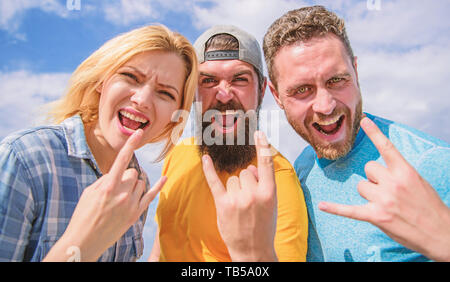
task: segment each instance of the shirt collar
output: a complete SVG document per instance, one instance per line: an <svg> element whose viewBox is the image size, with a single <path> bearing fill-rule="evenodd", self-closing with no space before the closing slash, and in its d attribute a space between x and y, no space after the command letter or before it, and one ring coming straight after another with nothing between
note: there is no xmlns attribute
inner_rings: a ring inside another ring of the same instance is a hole
<svg viewBox="0 0 450 282"><path fill-rule="evenodd" d="M68 148L68 155L73 157L82 158L88 158L92 160L93 156L91 152L87 143L84 129L84 125L80 116L79 115L75 115L63 121L62 124Z"/></svg>
<svg viewBox="0 0 450 282"><path fill-rule="evenodd" d="M65 134L65 138L67 143L68 149L68 155L74 157L84 159L90 159L95 170L100 171L93 155L87 143L84 127L83 121L79 115L75 115L67 119L62 122L62 126ZM135 168L138 172L140 179L142 176L142 172L139 164L134 153L133 156L127 168Z"/></svg>

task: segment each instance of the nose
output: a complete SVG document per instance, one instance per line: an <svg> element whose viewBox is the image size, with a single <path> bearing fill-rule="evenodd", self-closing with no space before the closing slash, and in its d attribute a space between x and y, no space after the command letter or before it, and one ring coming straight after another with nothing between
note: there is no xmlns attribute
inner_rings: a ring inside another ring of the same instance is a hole
<svg viewBox="0 0 450 282"><path fill-rule="evenodd" d="M316 95L312 108L314 112L317 112L326 115L328 115L332 113L336 106L336 102L332 94L330 93L325 89L318 89Z"/></svg>
<svg viewBox="0 0 450 282"><path fill-rule="evenodd" d="M225 81L221 81L217 87L216 99L224 104L225 104L230 101L233 97L231 86Z"/></svg>
<svg viewBox="0 0 450 282"><path fill-rule="evenodd" d="M135 90L130 99L132 103L136 104L137 107L141 109L149 109L152 107L153 101L153 94L154 90L152 86L147 84Z"/></svg>

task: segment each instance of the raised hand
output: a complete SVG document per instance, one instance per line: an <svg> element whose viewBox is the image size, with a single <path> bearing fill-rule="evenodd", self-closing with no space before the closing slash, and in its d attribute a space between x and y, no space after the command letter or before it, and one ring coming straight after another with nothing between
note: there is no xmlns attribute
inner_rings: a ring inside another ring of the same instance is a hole
<svg viewBox="0 0 450 282"><path fill-rule="evenodd" d="M233 176L227 180L226 189L217 175L211 159L208 155L203 156L203 171L214 198L217 214L218 229L227 247L233 261L273 261L277 260L274 248L274 238L276 229L277 207L276 188L271 151L265 135L261 132L255 132L254 136L257 153L257 172L254 166L241 170L239 177Z"/></svg>
<svg viewBox="0 0 450 282"><path fill-rule="evenodd" d="M138 179L138 173L134 168L126 169L142 137L142 130L137 130L127 141L118 154L109 172L84 190L76 207L66 231L61 238L50 251L44 260L49 261L54 260L58 261L65 260L65 253L68 248L75 247L79 249L81 261L96 261L104 251L115 243L138 219L164 185L166 178L161 178L152 189L145 191L145 181Z"/></svg>
<svg viewBox="0 0 450 282"><path fill-rule="evenodd" d="M408 248L416 251L434 260L450 260L450 210L429 183L420 176L417 172L403 157L390 141L369 118L363 118L361 122L361 127L373 143L386 163L386 167L374 161L368 162L365 167L367 181L362 181L358 184L357 189L361 196L368 200L367 204L360 206L353 206L323 202L319 203L319 209L326 212L372 223L379 228L394 240Z"/></svg>

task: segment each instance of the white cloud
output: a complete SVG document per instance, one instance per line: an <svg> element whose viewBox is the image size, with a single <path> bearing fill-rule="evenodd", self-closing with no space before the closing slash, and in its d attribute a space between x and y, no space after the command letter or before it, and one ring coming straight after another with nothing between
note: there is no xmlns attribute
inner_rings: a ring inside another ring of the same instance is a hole
<svg viewBox="0 0 450 282"><path fill-rule="evenodd" d="M61 17L68 17L68 11L65 5L61 4L61 1L55 0L19 0L15 1L5 0L0 0L0 29L6 30L16 38L20 40L26 40L26 35L22 33L18 32L21 23L23 19L24 14L27 10L34 9L40 9L48 13L52 13L57 15Z"/></svg>
<svg viewBox="0 0 450 282"><path fill-rule="evenodd" d="M364 109L371 113L404 123L437 136L449 142L450 138L450 101L447 96L450 91L448 65L450 61L450 40L449 36L450 22L447 18L450 8L447 0L435 0L431 3L420 1L393 1L381 0L381 11L368 11L365 1L322 1L313 1L322 4L334 10L347 21L347 28L355 53L358 57L358 68L364 103ZM306 1L286 0L244 0L210 1L188 0L184 1L172 0L134 0L130 1L99 1L89 9L109 21L117 25L128 25L140 22L148 22L164 20L164 16L170 11L182 12L191 15L192 23L198 30L204 30L214 24L233 24L241 27L254 35L260 43L265 32L273 21L289 10L304 6ZM0 92L2 96L0 100L0 132L2 137L14 130L25 128L33 124L37 107L62 95L69 77L68 73L57 73L37 74L22 70L9 73L0 73ZM21 36L18 32L25 10L38 9L63 17L68 17L65 1L49 0L26 0L16 1L0 0L0 28ZM278 148L292 163L306 144L293 130L287 122L283 113L279 111ZM144 167L153 183L158 179L161 171L161 163L155 164L151 163L158 151L151 147L145 147L137 152L141 163ZM152 246L155 227L153 219L157 202L155 200L150 206L147 223L144 230L145 246L145 261ZM268 89L261 109L268 110L279 110L272 97ZM82 9L88 9L87 4L82 1ZM272 141L276 144L276 138L269 135ZM193 132L188 126L187 133ZM183 27L178 27L179 31L183 32Z"/></svg>
<svg viewBox="0 0 450 282"><path fill-rule="evenodd" d="M2 98L0 101L0 119L3 121L0 124L0 136L2 138L13 131L26 128L42 121L42 110L41 106L62 96L69 78L71 74L63 73L50 73L36 74L22 70L9 73L4 73L0 72L0 93L2 93Z"/></svg>
<svg viewBox="0 0 450 282"><path fill-rule="evenodd" d="M450 45L444 46L435 46L429 45L408 52L400 53L372 52L362 55L359 64L360 81L366 110L393 120L407 124L448 141L450 140L450 129L442 124L450 124L450 118L448 114L450 107L447 96L450 91L448 81L450 77L446 70L450 61Z"/></svg>
<svg viewBox="0 0 450 282"><path fill-rule="evenodd" d="M381 9L377 11L368 11L363 2L345 11L344 17L348 19L347 28L354 52L358 57L358 64L359 76L363 95L364 107L367 111L411 126L450 142L450 129L442 124L450 124L450 117L447 113L450 109L450 103L446 96L450 92L448 65L450 61L450 38L447 32L450 28L450 21L445 19L450 7L447 2L436 0L432 5L428 5L421 1L381 1Z"/></svg>
<svg viewBox="0 0 450 282"><path fill-rule="evenodd" d="M212 3L211 7L205 7L201 5L194 6L193 11L193 24L199 29L203 30L215 24L232 24L244 29L255 36L261 44L265 32L272 22L286 12L292 9L304 6L305 1L285 0L278 1L266 0L229 0L227 1L216 0L208 2Z"/></svg>
<svg viewBox="0 0 450 282"><path fill-rule="evenodd" d="M155 1L151 0L122 0L120 1L114 1L116 2L107 1L103 2L103 8L106 20L117 25L126 25L141 21L150 21L155 19L159 17L159 12L152 7Z"/></svg>
<svg viewBox="0 0 450 282"><path fill-rule="evenodd" d="M350 10L345 10L348 30L351 42L355 45L360 45L368 49L382 47L387 49L398 48L409 48L427 44L439 44L449 42L448 30L450 29L450 21L446 20L450 7L448 0L437 0L433 1L428 4L422 1L415 0L411 1L381 1L381 9L369 11L366 6L365 0L352 6Z"/></svg>
<svg viewBox="0 0 450 282"><path fill-rule="evenodd" d="M106 20L115 25L122 25L124 26L137 23L151 23L155 21L159 21L164 20L164 16L170 11L190 13L190 11L194 4L194 0L178 1L180 0L125 0L115 1L103 0L101 3L101 10L104 15Z"/></svg>

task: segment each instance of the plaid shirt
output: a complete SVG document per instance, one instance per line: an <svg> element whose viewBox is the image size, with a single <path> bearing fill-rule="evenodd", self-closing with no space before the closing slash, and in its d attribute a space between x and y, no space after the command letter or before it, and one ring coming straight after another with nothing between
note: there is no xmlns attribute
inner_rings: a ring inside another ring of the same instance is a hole
<svg viewBox="0 0 450 282"><path fill-rule="evenodd" d="M0 143L0 261L41 261L64 232L69 222L83 190L97 180L101 173L91 152L86 142L83 124L81 119L78 115L70 118L58 125L42 126L10 135ZM112 246L100 257L98 261L134 261L142 255L143 249L143 241L142 234L146 215L146 211L137 222ZM140 169L135 156L129 165ZM148 190L148 180L144 173L144 178L147 182Z"/></svg>

